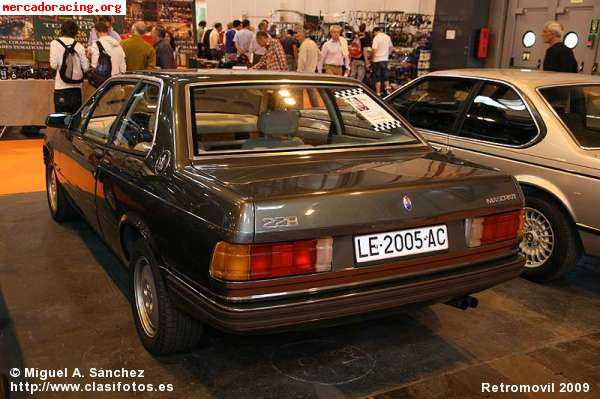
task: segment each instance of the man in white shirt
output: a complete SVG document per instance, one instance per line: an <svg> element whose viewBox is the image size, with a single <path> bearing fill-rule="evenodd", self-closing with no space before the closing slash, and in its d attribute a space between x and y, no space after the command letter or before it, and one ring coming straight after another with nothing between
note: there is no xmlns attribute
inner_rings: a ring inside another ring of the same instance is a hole
<svg viewBox="0 0 600 399"><path fill-rule="evenodd" d="M220 60L222 55L220 49L221 45L220 40L220 36L223 29L221 24L222 23L218 22L214 24L214 29L210 32L209 42L211 58L213 60Z"/></svg>
<svg viewBox="0 0 600 399"><path fill-rule="evenodd" d="M378 27L374 27L373 32L374 36L372 46L372 61L373 73L376 81L375 85L376 92L379 97L382 94L381 89L383 82L386 92L390 93L389 75L388 68L389 56L394 48L390 37Z"/></svg>
<svg viewBox="0 0 600 399"><path fill-rule="evenodd" d="M256 34L254 34L253 38L250 44L249 51L253 55L252 62L253 65L256 65L266 53L267 49L259 44L256 39ZM268 27L268 23L263 20L263 21L259 23L258 28L258 32L262 31L268 34L267 31Z"/></svg>
<svg viewBox="0 0 600 399"><path fill-rule="evenodd" d="M125 54L119 42L109 35L109 28L102 22L95 23L95 30L99 39L91 45L91 67L96 68L99 60L100 52L97 42L100 42L101 45L111 58L111 65L112 67L111 76L113 76L124 73L126 70Z"/></svg>
<svg viewBox="0 0 600 399"><path fill-rule="evenodd" d="M50 43L50 65L52 69L56 70L54 98L56 112L74 113L82 105L82 95L81 90L85 72L89 69L89 65L83 45L75 42L75 38L78 32L78 27L73 20L66 20L61 27L61 36ZM65 83L61 77L60 71L66 49L65 46L69 47L75 44L74 49L78 56L80 64L80 69L76 68L73 71L71 77L78 83Z"/></svg>
<svg viewBox="0 0 600 399"><path fill-rule="evenodd" d="M250 45L252 41L254 36L253 32L249 30L250 22L247 18L242 21L242 29L236 32L234 39L234 42L239 56L245 55L250 60Z"/></svg>
<svg viewBox="0 0 600 399"><path fill-rule="evenodd" d="M114 21L112 16L100 16L97 22L102 22L108 26L108 35L115 39L118 42L122 41L120 35L114 30L112 26ZM98 36L95 27L91 31L88 40L87 48L91 48L94 42L98 40Z"/></svg>
<svg viewBox="0 0 600 399"><path fill-rule="evenodd" d="M343 75L343 66L346 70L346 77L349 73L349 53L346 39L341 37L341 27L336 25L330 27L331 38L323 44L321 51L321 58L318 64L318 72L321 73L324 65L326 74L331 74L340 76Z"/></svg>
<svg viewBox="0 0 600 399"><path fill-rule="evenodd" d="M297 71L307 73L315 73L321 56L319 49L316 43L309 37L305 31L299 30L296 34L296 38L301 45L298 52L298 62Z"/></svg>

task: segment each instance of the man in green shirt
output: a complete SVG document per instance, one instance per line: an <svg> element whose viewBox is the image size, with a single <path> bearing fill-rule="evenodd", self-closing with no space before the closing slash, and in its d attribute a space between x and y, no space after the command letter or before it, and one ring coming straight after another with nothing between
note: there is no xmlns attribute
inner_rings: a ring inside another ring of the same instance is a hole
<svg viewBox="0 0 600 399"><path fill-rule="evenodd" d="M155 68L156 63L156 56L155 49L143 39L143 36L146 32L146 26L144 22L139 21L133 25L131 37L121 42L121 45L125 53L126 61L127 71L144 70Z"/></svg>

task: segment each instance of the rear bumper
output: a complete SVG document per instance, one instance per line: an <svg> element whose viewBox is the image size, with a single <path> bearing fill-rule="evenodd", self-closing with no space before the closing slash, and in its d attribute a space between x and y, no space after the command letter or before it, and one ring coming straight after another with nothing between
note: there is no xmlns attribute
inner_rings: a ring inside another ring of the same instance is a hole
<svg viewBox="0 0 600 399"><path fill-rule="evenodd" d="M263 300L246 303L232 303L200 293L172 274L167 273L166 280L168 288L176 305L182 308L193 316L215 327L226 331L244 333L284 330L308 324L318 324L359 315L378 313L397 310L404 307L435 302L442 302L486 289L520 275L524 266L524 259L519 255L514 255L509 257L436 273L396 280L382 284L335 291L283 300Z"/></svg>

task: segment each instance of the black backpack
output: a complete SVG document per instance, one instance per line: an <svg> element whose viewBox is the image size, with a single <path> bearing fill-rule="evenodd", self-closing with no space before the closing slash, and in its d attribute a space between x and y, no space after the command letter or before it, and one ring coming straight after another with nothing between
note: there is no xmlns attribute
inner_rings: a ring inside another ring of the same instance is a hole
<svg viewBox="0 0 600 399"><path fill-rule="evenodd" d="M106 80L111 76L112 72L112 61L111 57L102 45L100 41L97 41L96 44L98 48L99 52L99 56L97 64L95 69L91 70L88 74L88 80L90 84L94 87L98 87Z"/></svg>
<svg viewBox="0 0 600 399"><path fill-rule="evenodd" d="M202 39L202 43L204 50L208 52L210 49L210 36L213 30L213 28L206 30Z"/></svg>
<svg viewBox="0 0 600 399"><path fill-rule="evenodd" d="M68 46L59 39L55 39L64 47L63 59L59 70L59 74L61 78L65 83L74 84L82 83L84 78L84 72L81 64L81 60L79 55L75 49L77 42L75 41L70 45Z"/></svg>

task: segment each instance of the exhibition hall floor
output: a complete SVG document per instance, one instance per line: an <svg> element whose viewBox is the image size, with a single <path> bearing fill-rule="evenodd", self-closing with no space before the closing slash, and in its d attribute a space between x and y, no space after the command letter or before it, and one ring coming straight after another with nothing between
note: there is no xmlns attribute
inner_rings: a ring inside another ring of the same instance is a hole
<svg viewBox="0 0 600 399"><path fill-rule="evenodd" d="M47 369L76 368L145 369L143 383L173 384L174 393L145 394L139 397L196 398L359 398L363 397L400 398L541 397L537 395L495 395L481 392L481 383L539 384L567 382L592 383L592 393L578 394L576 398L597 398L600 391L600 259L585 258L565 279L542 286L519 278L477 295L481 303L477 309L463 311L444 305L437 305L381 319L342 326L263 336L236 336L208 330L204 343L191 353L157 359L147 354L136 336L127 295L127 272L91 229L81 220L61 225L54 223L47 210L46 197L39 179L43 179L38 141L26 141L28 150L3 140L0 144L0 267L0 369L31 367ZM18 181L7 179L6 175L14 167L31 175ZM91 397L132 397L132 394L97 394ZM40 394L35 397L79 397L62 393L58 396Z"/></svg>

